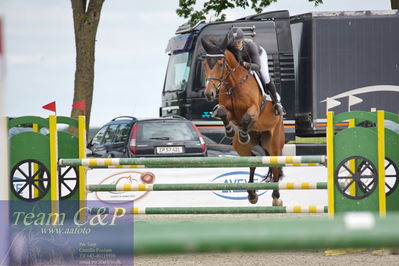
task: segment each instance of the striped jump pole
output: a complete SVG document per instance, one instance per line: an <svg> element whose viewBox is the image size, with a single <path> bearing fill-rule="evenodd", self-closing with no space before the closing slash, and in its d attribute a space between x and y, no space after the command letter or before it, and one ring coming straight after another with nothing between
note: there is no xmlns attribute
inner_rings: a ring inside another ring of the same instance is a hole
<svg viewBox="0 0 399 266"><path fill-rule="evenodd" d="M270 206L254 207L249 207L135 207L130 209L120 208L116 208L110 209L106 207L98 208L90 208L90 214L123 214L123 213L136 215L137 214L231 214L254 213L327 213L328 209L327 206Z"/></svg>
<svg viewBox="0 0 399 266"><path fill-rule="evenodd" d="M273 166L277 167L290 166L314 166L325 165L327 156L321 155L319 156L258 156L236 157L189 157L181 158L177 157L159 158L111 158L59 159L59 166L86 166L92 168L200 168L204 167L208 168L233 167L266 167Z"/></svg>
<svg viewBox="0 0 399 266"><path fill-rule="evenodd" d="M277 183L202 183L180 184L110 184L87 185L87 192L110 191L174 191L219 190L254 190L252 189L261 190L275 190L279 189L282 190L305 189L327 189L327 182L301 182L297 183L291 182L281 182Z"/></svg>

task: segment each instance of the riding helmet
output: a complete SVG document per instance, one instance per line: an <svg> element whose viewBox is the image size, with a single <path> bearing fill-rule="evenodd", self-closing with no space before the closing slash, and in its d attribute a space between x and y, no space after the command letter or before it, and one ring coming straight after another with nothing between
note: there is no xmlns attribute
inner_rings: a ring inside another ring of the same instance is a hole
<svg viewBox="0 0 399 266"><path fill-rule="evenodd" d="M230 41L234 43L235 42L240 41L244 39L244 31L243 33L242 29L235 27L234 27L230 30L229 35L229 37Z"/></svg>

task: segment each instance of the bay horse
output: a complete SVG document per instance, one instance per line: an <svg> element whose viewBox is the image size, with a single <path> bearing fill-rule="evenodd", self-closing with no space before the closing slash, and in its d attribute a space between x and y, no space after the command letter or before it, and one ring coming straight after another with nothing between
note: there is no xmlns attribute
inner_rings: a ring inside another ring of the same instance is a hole
<svg viewBox="0 0 399 266"><path fill-rule="evenodd" d="M261 155L280 156L285 142L285 135L283 121L283 117L275 115L273 109L273 103L269 101L264 102L262 93L254 76L244 67L237 61L233 53L227 49L228 37L226 36L222 42L215 39L201 39L203 47L206 53L204 57L204 69L206 84L204 94L207 100L211 102L214 101L218 93L218 107L212 115L219 118L223 121L226 136L233 139L233 147L240 156L252 156ZM265 179L278 182L282 176L282 171L281 167L270 167ZM278 190L274 190L272 194L273 202L273 206L282 206L282 201ZM248 190L248 200L253 204L257 203L258 197L255 190ZM250 167L249 183L254 182L255 167Z"/></svg>

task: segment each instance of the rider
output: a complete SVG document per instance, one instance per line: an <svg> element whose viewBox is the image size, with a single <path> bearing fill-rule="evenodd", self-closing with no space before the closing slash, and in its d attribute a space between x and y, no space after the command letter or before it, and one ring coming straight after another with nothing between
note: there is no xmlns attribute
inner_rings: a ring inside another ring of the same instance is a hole
<svg viewBox="0 0 399 266"><path fill-rule="evenodd" d="M267 55L265 50L255 42L246 40L244 40L244 35L243 31L239 28L234 27L229 31L228 36L229 43L227 48L234 54L236 58L243 66L249 70L253 70L257 72L262 84L265 91L268 90L272 100L274 104L274 110L276 115L285 115L286 113L277 96L276 89L275 85L269 74L268 67Z"/></svg>

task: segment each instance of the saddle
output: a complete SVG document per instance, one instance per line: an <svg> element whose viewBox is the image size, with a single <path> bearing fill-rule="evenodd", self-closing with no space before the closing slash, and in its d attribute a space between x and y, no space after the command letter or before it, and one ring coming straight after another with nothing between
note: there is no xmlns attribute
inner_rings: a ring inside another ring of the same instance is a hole
<svg viewBox="0 0 399 266"><path fill-rule="evenodd" d="M260 105L260 108L261 112L262 112L265 106L266 101L272 101L272 99L268 92L266 93L262 83L256 71L251 71L251 73L255 78L255 79L258 84L259 89L263 96L262 101ZM280 101L281 99L280 95L277 93L276 92L278 100Z"/></svg>

